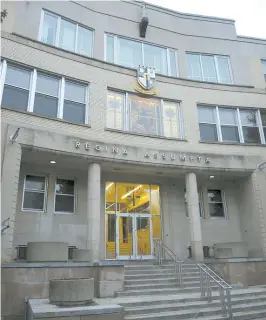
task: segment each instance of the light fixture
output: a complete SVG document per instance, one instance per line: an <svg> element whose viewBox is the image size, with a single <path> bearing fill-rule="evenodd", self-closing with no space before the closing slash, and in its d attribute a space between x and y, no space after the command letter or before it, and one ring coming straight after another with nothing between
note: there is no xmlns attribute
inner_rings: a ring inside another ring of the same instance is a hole
<svg viewBox="0 0 266 320"><path fill-rule="evenodd" d="M106 187L106 190L107 192L114 183L113 182L111 183Z"/></svg>
<svg viewBox="0 0 266 320"><path fill-rule="evenodd" d="M51 159L50 164L56 164L56 161L52 160Z"/></svg>
<svg viewBox="0 0 266 320"><path fill-rule="evenodd" d="M212 176L209 176L210 179L212 179L216 176L210 175Z"/></svg>
<svg viewBox="0 0 266 320"><path fill-rule="evenodd" d="M123 199L125 198L134 192L142 187L142 185L140 185L138 186L132 190L127 193L123 196L120 198Z"/></svg>

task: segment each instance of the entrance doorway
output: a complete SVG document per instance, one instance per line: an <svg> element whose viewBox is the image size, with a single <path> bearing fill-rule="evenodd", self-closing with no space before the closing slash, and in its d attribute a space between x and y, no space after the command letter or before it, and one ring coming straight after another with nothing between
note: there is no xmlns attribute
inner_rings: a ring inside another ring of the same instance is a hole
<svg viewBox="0 0 266 320"><path fill-rule="evenodd" d="M161 238L160 201L159 186L155 185L107 182L106 185L106 259L119 259L123 260L132 259L151 259L153 252L153 237Z"/></svg>

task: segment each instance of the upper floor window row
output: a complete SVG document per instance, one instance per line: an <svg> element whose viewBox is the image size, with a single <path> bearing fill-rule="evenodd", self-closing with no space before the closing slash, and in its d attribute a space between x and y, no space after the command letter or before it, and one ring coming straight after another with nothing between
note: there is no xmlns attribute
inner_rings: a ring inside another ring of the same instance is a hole
<svg viewBox="0 0 266 320"><path fill-rule="evenodd" d="M40 25L39 36L39 40L50 45L56 46L64 49L70 51L87 56L92 57L93 45L93 30L85 27L77 23L66 19L62 17L52 13L46 11L42 11L41 21Z"/></svg>
<svg viewBox="0 0 266 320"><path fill-rule="evenodd" d="M141 97L135 94L121 93L113 91L108 91L107 112L107 127L113 129L142 134L149 135L162 136L172 138L183 138L183 132L181 108L179 103L156 98L147 98Z"/></svg>
<svg viewBox="0 0 266 320"><path fill-rule="evenodd" d="M132 40L114 35L106 34L105 40L106 42L105 46L106 50L105 55L105 60L111 63L122 65L128 67L137 69L139 65L144 65L153 68L155 68L155 72L159 74L177 77L178 75L177 53L176 50L163 47L157 46L139 41Z"/></svg>
<svg viewBox="0 0 266 320"><path fill-rule="evenodd" d="M266 60L263 60L261 61L262 65L262 69L264 76L266 82Z"/></svg>
<svg viewBox="0 0 266 320"><path fill-rule="evenodd" d="M210 82L218 83L231 84L233 83L232 74L230 66L230 61L228 56L214 55L201 54L195 53L186 53L187 60L188 78L194 80Z"/></svg>
<svg viewBox="0 0 266 320"><path fill-rule="evenodd" d="M215 141L226 142L245 143L266 144L266 110L262 110L246 109L211 106L198 106L198 110L200 133L200 137L202 141Z"/></svg>
<svg viewBox="0 0 266 320"><path fill-rule="evenodd" d="M13 65L10 65L3 61L2 66L2 81L3 85L1 104L4 107L12 108L16 110L32 112L39 115L47 117L64 119L71 122L84 124L87 123L88 86L82 83L74 82L74 81L44 73L35 69L31 70Z"/></svg>

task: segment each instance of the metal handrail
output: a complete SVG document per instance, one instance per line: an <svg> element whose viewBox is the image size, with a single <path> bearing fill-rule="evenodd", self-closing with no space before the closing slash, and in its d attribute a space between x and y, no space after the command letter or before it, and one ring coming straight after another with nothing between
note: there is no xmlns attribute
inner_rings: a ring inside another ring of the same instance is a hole
<svg viewBox="0 0 266 320"><path fill-rule="evenodd" d="M230 320L234 319L233 318L231 299L231 295L230 291L232 288L228 283L221 278L211 269L206 265L204 264L197 264L198 267L200 272L200 280L201 296L204 297L207 291L207 294L208 302L212 302L212 297L211 280L212 280L218 285L220 294L220 299L222 311L222 314L225 318L228 314Z"/></svg>
<svg viewBox="0 0 266 320"><path fill-rule="evenodd" d="M183 285L183 279L182 275L183 265L182 267L183 261L175 255L171 249L164 244L161 240L157 238L153 238L154 242L154 254L156 261L156 263L161 264L165 258L166 253L174 263L175 273L175 278L177 283L181 288Z"/></svg>
<svg viewBox="0 0 266 320"><path fill-rule="evenodd" d="M9 222L10 218L8 218L4 220L1 225L1 233L2 235L4 231L10 227ZM8 223L6 226L5 223L8 222Z"/></svg>

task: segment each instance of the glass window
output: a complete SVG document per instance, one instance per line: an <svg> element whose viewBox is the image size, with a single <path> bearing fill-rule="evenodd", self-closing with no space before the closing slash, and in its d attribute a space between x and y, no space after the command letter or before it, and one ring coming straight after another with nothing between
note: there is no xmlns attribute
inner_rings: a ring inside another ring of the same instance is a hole
<svg viewBox="0 0 266 320"><path fill-rule="evenodd" d="M22 206L23 210L44 211L45 200L46 194L46 182L45 177L36 176L32 175L26 175L24 183L23 200L23 204Z"/></svg>
<svg viewBox="0 0 266 320"><path fill-rule="evenodd" d="M223 83L227 83L228 84L232 83L229 66L229 61L228 57L218 56L217 57L218 68L219 76L219 82Z"/></svg>
<svg viewBox="0 0 266 320"><path fill-rule="evenodd" d="M56 40L57 22L58 18L57 17L46 12L44 14L42 30L41 41L51 45L55 45L56 44Z"/></svg>
<svg viewBox="0 0 266 320"><path fill-rule="evenodd" d="M169 50L169 56L170 62L169 60L170 69L170 73L169 75L173 77L177 77L178 76L177 67L176 51L172 50Z"/></svg>
<svg viewBox="0 0 266 320"><path fill-rule="evenodd" d="M67 50L71 51L75 51L75 42L76 26L75 24L66 20L62 19L61 20L60 29L59 42L59 46Z"/></svg>
<svg viewBox="0 0 266 320"><path fill-rule="evenodd" d="M112 63L114 63L114 36L108 35L106 35L106 61Z"/></svg>
<svg viewBox="0 0 266 320"><path fill-rule="evenodd" d="M200 55L196 54L188 54L186 55L187 59L188 73L188 78L191 79L195 80L202 81L202 74L200 60Z"/></svg>
<svg viewBox="0 0 266 320"><path fill-rule="evenodd" d="M93 32L90 30L80 26L78 26L77 46L77 53L88 56L92 57L92 52L93 36Z"/></svg>
<svg viewBox="0 0 266 320"><path fill-rule="evenodd" d="M167 49L158 47L151 45L144 44L144 65L146 65L152 68L154 68L156 73L165 74L167 74L167 55L166 50Z"/></svg>
<svg viewBox="0 0 266 320"><path fill-rule="evenodd" d="M20 68L13 66L8 65L7 68L4 88L3 93L2 101L1 106L7 107L18 110L26 111L28 106L29 92L30 80L31 76L31 72L25 69Z"/></svg>
<svg viewBox="0 0 266 320"><path fill-rule="evenodd" d="M262 60L261 63L262 61L262 69L264 76L266 82L266 60Z"/></svg>
<svg viewBox="0 0 266 320"><path fill-rule="evenodd" d="M173 102L165 101L163 103L163 135L167 137L178 137L179 135L178 113L178 104Z"/></svg>
<svg viewBox="0 0 266 320"><path fill-rule="evenodd" d="M216 72L214 56L204 55L201 56L202 69L203 77L203 81L212 82L217 82L217 76Z"/></svg>
<svg viewBox="0 0 266 320"><path fill-rule="evenodd" d="M157 99L152 99L142 98L136 95L128 95L129 115L129 130L133 132L139 133L156 135L160 135L159 119L158 117L159 113L160 101Z"/></svg>
<svg viewBox="0 0 266 320"><path fill-rule="evenodd" d="M109 128L121 130L123 129L123 120L124 100L124 94L121 94L116 92L108 91L107 104L107 127Z"/></svg>
<svg viewBox="0 0 266 320"><path fill-rule="evenodd" d="M199 124L200 130L200 139L203 141L218 141L217 127L216 123L216 119L215 108L213 107L198 107L199 122L201 123Z"/></svg>
<svg viewBox="0 0 266 320"><path fill-rule="evenodd" d="M210 217L225 217L225 213L223 201L222 194L221 190L208 190L208 197L209 209Z"/></svg>
<svg viewBox="0 0 266 320"><path fill-rule="evenodd" d="M264 111L261 110L260 112L261 116L262 123L264 135L265 141L266 139L266 110Z"/></svg>
<svg viewBox="0 0 266 320"><path fill-rule="evenodd" d="M223 141L231 141L240 142L239 134L238 130L237 117L236 111L235 109L225 108L219 108L219 116L220 120L222 137Z"/></svg>
<svg viewBox="0 0 266 320"><path fill-rule="evenodd" d="M119 64L129 67L137 69L139 65L143 64L142 63L142 53L141 42L132 41L127 39L119 38L118 39L118 43L119 47L118 54L118 58Z"/></svg>
<svg viewBox="0 0 266 320"><path fill-rule="evenodd" d="M58 78L53 77L38 73L37 76L36 88L36 92L34 102L34 113L49 117L57 117L58 109L58 100L59 84L60 82Z"/></svg>
<svg viewBox="0 0 266 320"><path fill-rule="evenodd" d="M56 180L55 191L55 212L70 213L74 213L74 199L75 195L74 188L75 188L73 180L59 179Z"/></svg>
<svg viewBox="0 0 266 320"><path fill-rule="evenodd" d="M244 140L245 143L261 143L259 130L257 122L256 110L240 110L240 115Z"/></svg>
<svg viewBox="0 0 266 320"><path fill-rule="evenodd" d="M86 86L84 85L68 81L66 81L65 84L65 97L64 101L63 118L65 120L77 123L83 123L83 125L86 121Z"/></svg>

